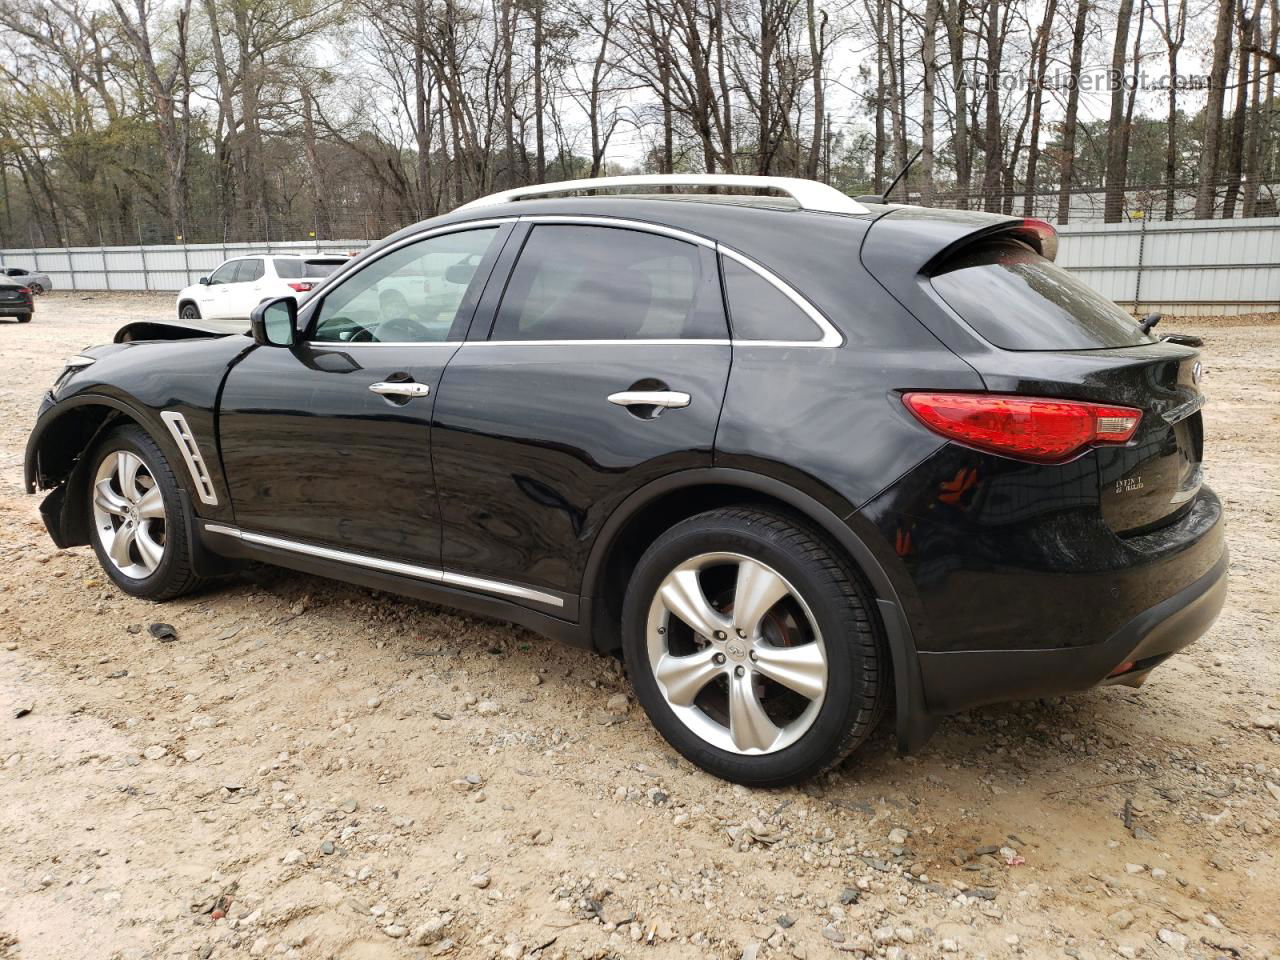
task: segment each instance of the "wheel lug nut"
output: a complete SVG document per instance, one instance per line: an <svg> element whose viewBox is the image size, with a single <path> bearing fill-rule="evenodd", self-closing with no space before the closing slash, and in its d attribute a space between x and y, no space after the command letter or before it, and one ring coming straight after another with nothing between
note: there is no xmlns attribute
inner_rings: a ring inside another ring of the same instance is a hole
<svg viewBox="0 0 1280 960"><path fill-rule="evenodd" d="M744 676L745 672L744 668L741 666L737 666L735 669L735 674L738 678Z"/></svg>
<svg viewBox="0 0 1280 960"><path fill-rule="evenodd" d="M714 662L719 665L725 664L726 659L725 655L722 653L716 653L713 658Z"/></svg>
<svg viewBox="0 0 1280 960"><path fill-rule="evenodd" d="M724 631L718 630L714 633L717 640L726 640L727 635Z"/></svg>
<svg viewBox="0 0 1280 960"><path fill-rule="evenodd" d="M755 662L758 660L758 654L754 650L749 653L750 661Z"/></svg>
<svg viewBox="0 0 1280 960"><path fill-rule="evenodd" d="M745 631L740 628L736 630L737 637L745 639L747 635Z"/></svg>

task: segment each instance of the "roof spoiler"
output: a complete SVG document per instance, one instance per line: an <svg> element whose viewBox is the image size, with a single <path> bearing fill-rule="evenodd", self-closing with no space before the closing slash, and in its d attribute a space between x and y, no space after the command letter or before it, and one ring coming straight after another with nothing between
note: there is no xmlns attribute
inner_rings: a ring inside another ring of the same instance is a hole
<svg viewBox="0 0 1280 960"><path fill-rule="evenodd" d="M1059 238L1055 227L1047 221L1035 218L1009 218L1000 220L977 230L965 233L937 252L923 267L922 272L931 273L961 250L978 242L999 237L1008 237L1025 243L1046 259L1054 261L1058 252Z"/></svg>

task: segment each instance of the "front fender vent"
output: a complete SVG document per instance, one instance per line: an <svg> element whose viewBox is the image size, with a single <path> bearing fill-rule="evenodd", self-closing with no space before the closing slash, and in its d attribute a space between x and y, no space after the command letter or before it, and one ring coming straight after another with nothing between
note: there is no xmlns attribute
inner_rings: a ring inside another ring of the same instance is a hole
<svg viewBox="0 0 1280 960"><path fill-rule="evenodd" d="M204 504L216 506L219 501L204 459L201 454L197 443L184 415L173 411L163 411L160 416L170 431L181 453L189 471L200 499Z"/></svg>

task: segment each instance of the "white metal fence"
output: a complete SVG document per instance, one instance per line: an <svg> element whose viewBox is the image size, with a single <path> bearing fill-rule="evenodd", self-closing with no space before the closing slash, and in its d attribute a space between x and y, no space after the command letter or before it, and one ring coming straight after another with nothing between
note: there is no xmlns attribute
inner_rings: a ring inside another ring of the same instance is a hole
<svg viewBox="0 0 1280 960"><path fill-rule="evenodd" d="M1093 223L1062 226L1058 262L1101 293L1136 313L1155 311L1186 315L1231 314L1280 311L1280 218L1255 218L1246 220L1186 221L1110 224Z"/></svg>
<svg viewBox="0 0 1280 960"><path fill-rule="evenodd" d="M1186 221L1110 224L1088 223L1062 226L1058 262L1103 294L1138 314L1153 310L1177 314L1226 314L1280 311L1280 218L1256 218L1247 220ZM217 244L21 249L0 250L0 262L48 274L56 290L176 291L209 273L227 258L254 253L332 251L353 251L364 247L364 240L288 242L265 244Z"/></svg>

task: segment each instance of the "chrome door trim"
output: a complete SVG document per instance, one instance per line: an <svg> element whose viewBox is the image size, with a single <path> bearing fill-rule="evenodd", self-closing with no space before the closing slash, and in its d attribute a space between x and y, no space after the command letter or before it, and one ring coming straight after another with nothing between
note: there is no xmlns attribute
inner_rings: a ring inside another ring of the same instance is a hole
<svg viewBox="0 0 1280 960"><path fill-rule="evenodd" d="M554 223L609 227L623 229L629 229L662 235L712 249L716 246L715 241L695 233L646 221L628 218L582 215L530 214L519 217L521 222L538 223Z"/></svg>
<svg viewBox="0 0 1280 960"><path fill-rule="evenodd" d="M774 341L734 340L735 345L834 348L844 345L844 337L817 308L791 286L769 270L751 259L733 249L717 244L717 248L720 253L747 268L772 285L811 319L823 334L817 341Z"/></svg>
<svg viewBox="0 0 1280 960"><path fill-rule="evenodd" d="M557 607L564 607L564 599L531 587L446 571L440 569L351 552L244 530L227 524L204 522L203 529L208 533L232 537L249 543L317 557L343 563L475 591L519 598Z"/></svg>
<svg viewBox="0 0 1280 960"><path fill-rule="evenodd" d="M614 404L626 407L635 406L651 406L665 408L681 408L689 406L691 399L690 394L684 392L667 390L654 390L650 391L622 391L611 394L607 397L608 401Z"/></svg>
<svg viewBox="0 0 1280 960"><path fill-rule="evenodd" d="M160 417L170 432L186 465L195 486L197 494L202 503L212 506L218 505L219 500L204 459L200 452L198 444L184 416L177 411L162 411Z"/></svg>
<svg viewBox="0 0 1280 960"><path fill-rule="evenodd" d="M397 382L380 381L369 385L368 389L372 392L381 396L395 396L409 398L424 397L430 395L430 385L413 381Z"/></svg>
<svg viewBox="0 0 1280 960"><path fill-rule="evenodd" d="M468 347L485 346L620 346L640 345L651 346L658 345L675 346L673 345L731 346L733 342L727 339L596 339L528 340L485 340L467 341L463 345Z"/></svg>

